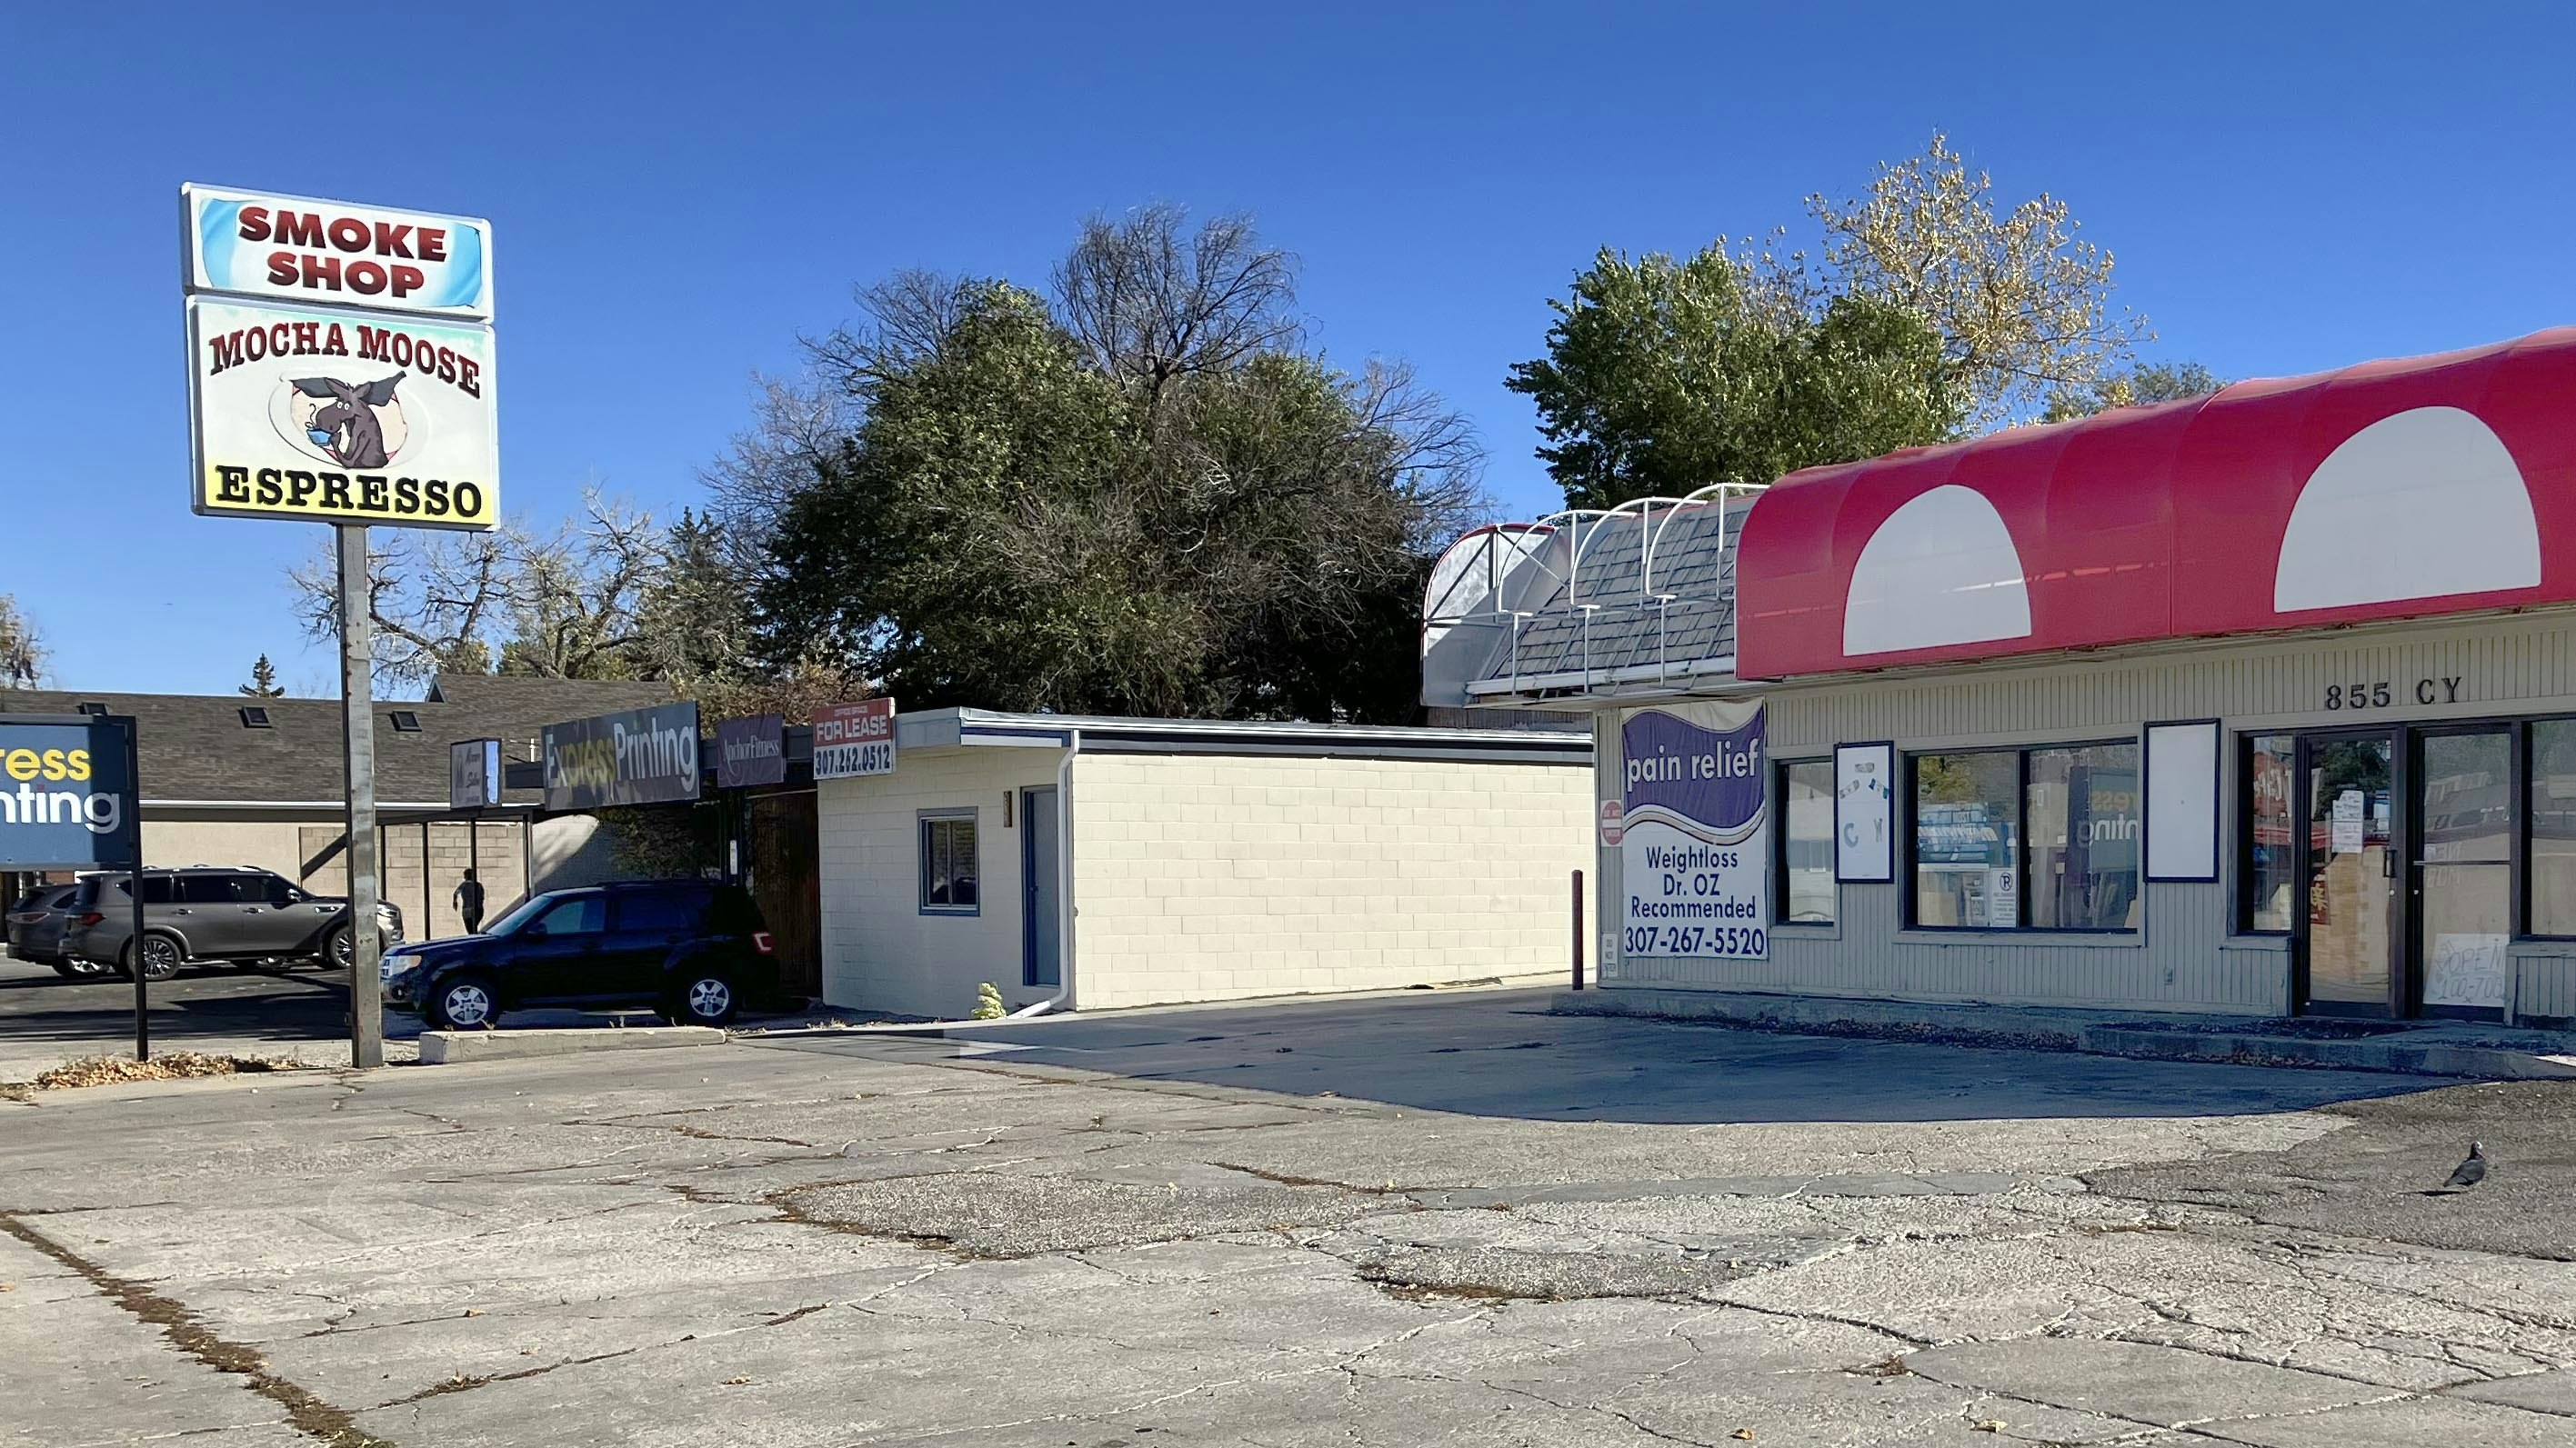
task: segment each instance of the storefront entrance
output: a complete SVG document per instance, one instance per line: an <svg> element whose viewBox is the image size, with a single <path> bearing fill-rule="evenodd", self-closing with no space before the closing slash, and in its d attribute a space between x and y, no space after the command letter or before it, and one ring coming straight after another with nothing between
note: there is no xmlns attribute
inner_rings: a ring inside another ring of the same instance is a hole
<svg viewBox="0 0 2576 1448"><path fill-rule="evenodd" d="M2305 907L2296 913L2296 997L2302 1013L2393 1018L2423 1014L2492 1019L2506 1007L2508 950L2513 918L2513 842L2519 826L2513 731L2490 724L2309 733L2295 737L2298 879Z"/></svg>

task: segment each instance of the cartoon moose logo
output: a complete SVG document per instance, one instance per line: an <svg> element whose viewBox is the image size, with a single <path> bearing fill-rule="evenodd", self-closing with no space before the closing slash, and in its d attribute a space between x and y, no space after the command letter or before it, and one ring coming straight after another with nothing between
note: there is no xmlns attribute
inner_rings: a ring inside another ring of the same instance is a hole
<svg viewBox="0 0 2576 1448"><path fill-rule="evenodd" d="M398 371L395 375L370 383L349 383L330 378L295 378L291 385L304 397L323 401L323 405L312 410L304 422L309 438L342 466L360 469L384 467L390 459L383 421L378 410L394 406L396 387L406 374Z"/></svg>

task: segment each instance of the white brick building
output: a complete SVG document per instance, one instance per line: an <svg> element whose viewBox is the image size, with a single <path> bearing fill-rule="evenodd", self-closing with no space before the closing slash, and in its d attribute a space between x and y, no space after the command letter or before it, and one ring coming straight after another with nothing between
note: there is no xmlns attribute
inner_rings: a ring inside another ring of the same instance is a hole
<svg viewBox="0 0 2576 1448"><path fill-rule="evenodd" d="M1376 989L1559 970L1568 960L1570 872L1588 866L1591 739L1570 733L1079 718L943 710L901 717L896 773L818 784L824 993L836 1005L940 1016L963 1016L988 980L1013 1008L1063 996L1062 1007L1090 1009L1298 993Z"/></svg>

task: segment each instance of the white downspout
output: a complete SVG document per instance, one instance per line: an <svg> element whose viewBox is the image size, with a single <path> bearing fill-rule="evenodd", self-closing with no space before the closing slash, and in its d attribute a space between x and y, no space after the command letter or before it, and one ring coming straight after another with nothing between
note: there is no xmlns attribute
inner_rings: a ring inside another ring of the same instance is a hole
<svg viewBox="0 0 2576 1448"><path fill-rule="evenodd" d="M1077 728L1068 731L1068 742L1057 767L1057 849L1059 932L1059 985L1055 995L1012 1012L1011 1018L1025 1018L1071 1009L1075 983L1075 937L1076 925L1071 790L1071 768L1081 749L1081 731Z"/></svg>

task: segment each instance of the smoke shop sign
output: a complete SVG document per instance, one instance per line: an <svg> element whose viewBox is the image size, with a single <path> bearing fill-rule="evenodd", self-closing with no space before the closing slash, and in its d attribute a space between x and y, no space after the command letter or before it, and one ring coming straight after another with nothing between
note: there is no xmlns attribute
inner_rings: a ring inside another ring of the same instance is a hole
<svg viewBox="0 0 2576 1448"><path fill-rule="evenodd" d="M499 520L497 399L490 311L489 224L474 219L190 186L182 188L192 456L191 508L201 515L295 519L329 523L490 530Z"/></svg>
<svg viewBox="0 0 2576 1448"><path fill-rule="evenodd" d="M191 184L182 188L190 291L486 320L491 314L490 223L477 218L386 209L318 199L235 191Z"/></svg>

